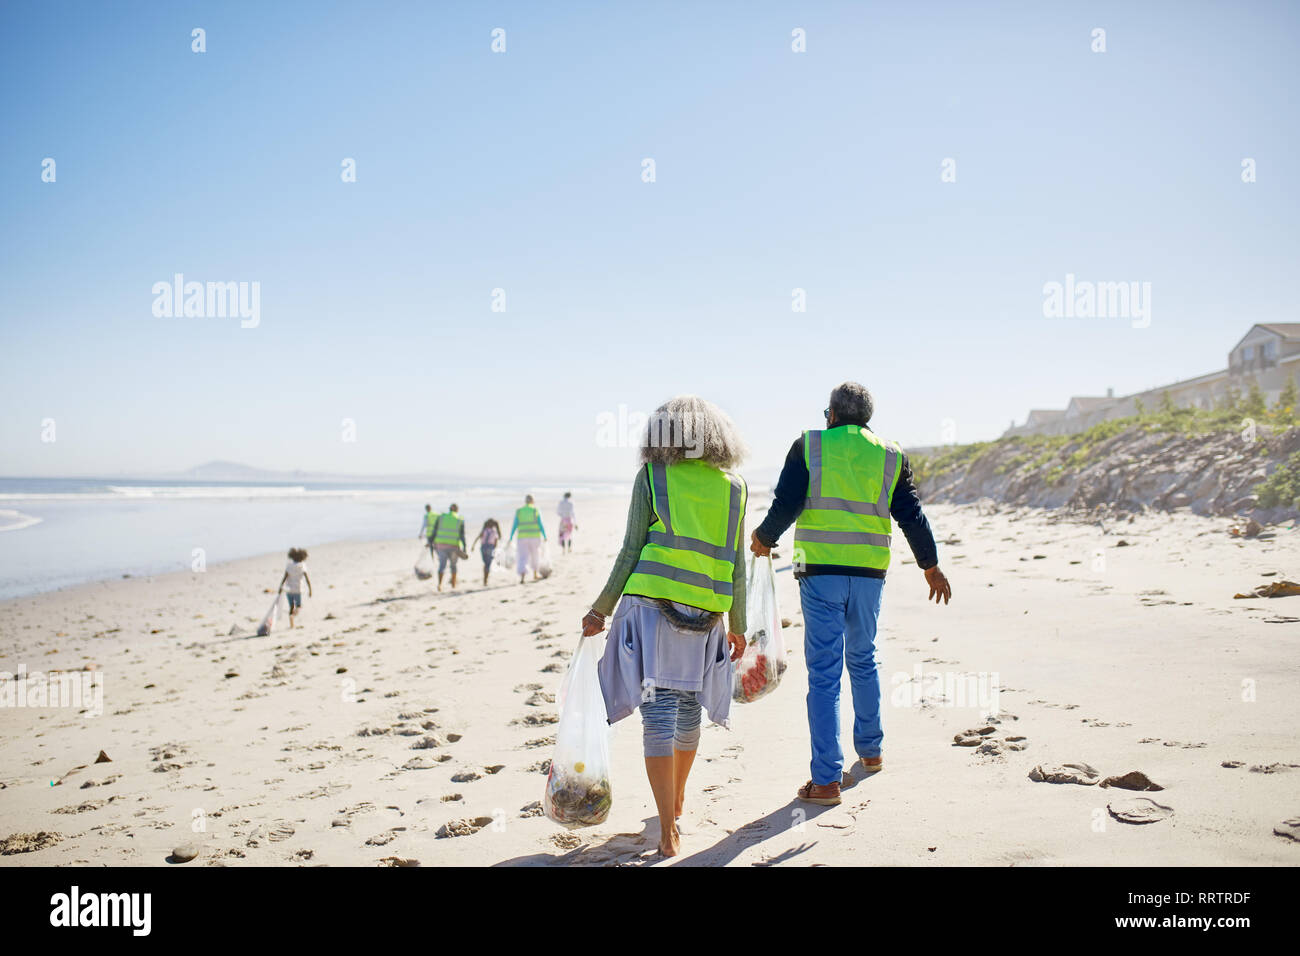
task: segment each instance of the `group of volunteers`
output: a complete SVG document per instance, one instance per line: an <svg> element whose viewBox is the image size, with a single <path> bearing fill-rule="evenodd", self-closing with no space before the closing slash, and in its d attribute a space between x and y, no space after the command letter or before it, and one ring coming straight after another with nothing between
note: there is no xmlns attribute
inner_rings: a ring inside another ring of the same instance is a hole
<svg viewBox="0 0 1300 956"><path fill-rule="evenodd" d="M483 564L483 584L487 586L495 554L503 531L495 518L486 518L479 533L470 545L466 545L464 520L456 503L452 503L447 512L437 514L426 504L419 537L426 540L430 551L437 562L437 589L441 591L445 573L450 569L450 587L457 587L457 560L468 557L468 550L478 545ZM547 540L546 531L532 495L528 493L522 506L516 509L507 545L518 539L516 551L516 572L523 584L529 571L538 580L542 541ZM566 492L557 509L560 519L559 543L562 550L571 551L572 534L576 527L571 492Z"/></svg>
<svg viewBox="0 0 1300 956"><path fill-rule="evenodd" d="M641 709L646 770L660 820L659 851L669 857L679 853L679 824L687 779L698 747L702 710L716 723L727 725L732 695L732 662L741 658L746 645L746 579L742 554L748 486L733 470L747 453L734 423L717 406L696 396L679 396L659 407L644 432L623 544L604 588L581 623L584 638L611 628L598 669L609 724ZM822 805L839 804L844 759L839 740L841 676L847 664L852 691L854 748L866 775L883 770L879 680L875 658L875 640L885 575L890 563L891 519L899 524L936 603L949 601L952 589L939 566L934 535L921 506L908 459L898 445L875 434L868 424L873 415L873 398L864 386L849 381L832 390L823 428L807 430L791 445L766 516L748 539L755 556L767 556L793 523L793 570L799 586L804 622L804 657L808 671L807 716L811 741L811 778L795 791L799 800Z"/></svg>

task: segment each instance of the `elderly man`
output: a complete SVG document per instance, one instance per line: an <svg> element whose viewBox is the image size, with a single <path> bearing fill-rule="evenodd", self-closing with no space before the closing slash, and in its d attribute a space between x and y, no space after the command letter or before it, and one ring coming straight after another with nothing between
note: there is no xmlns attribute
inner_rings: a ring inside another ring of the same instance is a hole
<svg viewBox="0 0 1300 956"><path fill-rule="evenodd" d="M839 805L843 757L839 737L839 702L842 668L847 665L852 690L854 747L867 774L883 770L879 683L874 646L884 581L890 558L891 517L898 522L929 587L929 598L947 603L951 595L950 583L939 569L934 535L921 507L907 458L898 446L875 435L868 426L874 409L871 395L863 385L847 382L832 390L824 429L807 431L791 446L767 516L752 534L751 551L766 556L791 523L795 524L794 561L805 625L805 655L809 684L807 708L812 750L811 779L796 793L801 800L819 805Z"/></svg>

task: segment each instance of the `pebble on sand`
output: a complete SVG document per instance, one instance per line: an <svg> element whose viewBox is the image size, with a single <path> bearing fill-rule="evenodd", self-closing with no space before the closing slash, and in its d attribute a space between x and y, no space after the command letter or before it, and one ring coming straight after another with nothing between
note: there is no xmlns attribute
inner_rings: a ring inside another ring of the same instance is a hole
<svg viewBox="0 0 1300 956"><path fill-rule="evenodd" d="M171 862L178 863L184 863L195 859L201 854L201 848L197 843L189 842L177 846L173 850L171 856Z"/></svg>

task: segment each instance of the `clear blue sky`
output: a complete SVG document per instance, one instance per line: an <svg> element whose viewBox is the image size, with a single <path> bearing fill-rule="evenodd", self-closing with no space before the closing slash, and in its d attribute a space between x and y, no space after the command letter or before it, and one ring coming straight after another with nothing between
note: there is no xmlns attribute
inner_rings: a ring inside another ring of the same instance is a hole
<svg viewBox="0 0 1300 956"><path fill-rule="evenodd" d="M0 7L0 178L0 474L159 472L224 458L261 466L381 474L432 470L482 476L624 478L634 453L596 445L599 413L651 408L675 392L697 391L731 411L753 447L752 480L767 480L799 429L817 426L831 384L852 377L875 391L877 431L909 444L935 444L947 418L961 441L993 437L1032 407L1063 407L1070 394L1125 393L1218 368L1251 322L1296 321L1300 13L1286 3L180 3L44 3ZM242 330L237 319L153 317L151 286L180 272L192 280L261 282L261 325ZM1151 327L1119 319L1044 319L1042 285L1071 273L1096 281L1151 282ZM1257 160L1258 182L1241 183L1241 158ZM1107 53L1090 52L1092 28L1106 29ZM807 289L808 312L791 313L793 288ZM192 28L206 29L207 53L191 53ZM343 158L356 158L357 183L340 181ZM790 51L793 28L807 30L807 53ZM491 53L491 30L506 29L507 52ZM357 442L340 441L342 418L356 420ZM940 182L940 163L955 158L957 182ZM43 158L57 160L57 182L41 182ZM506 289L507 312L489 310L495 287ZM657 182L640 181L644 157L656 160ZM44 418L56 420L57 442L40 442Z"/></svg>

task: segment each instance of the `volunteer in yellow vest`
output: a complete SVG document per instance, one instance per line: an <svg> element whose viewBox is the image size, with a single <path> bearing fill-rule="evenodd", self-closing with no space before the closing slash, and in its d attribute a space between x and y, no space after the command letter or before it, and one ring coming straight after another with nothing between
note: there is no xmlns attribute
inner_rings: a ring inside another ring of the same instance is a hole
<svg viewBox="0 0 1300 956"><path fill-rule="evenodd" d="M450 586L455 589L457 582L457 560L465 550L465 541L464 520L459 516L457 504L452 503L448 512L438 515L434 521L432 543L438 562L438 590L441 591L444 573L450 563Z"/></svg>
<svg viewBox="0 0 1300 956"><path fill-rule="evenodd" d="M636 474L623 544L604 589L582 621L584 638L603 631L607 615L614 614L598 670L610 724L641 709L645 762L660 821L659 850L669 857L680 852L678 819L681 815L686 782L698 746L702 710L716 723L727 724L732 694L732 664L745 647L744 517L747 486L733 470L746 453L732 420L715 405L695 396L678 396L655 411L642 438L641 466Z"/></svg>
<svg viewBox="0 0 1300 956"><path fill-rule="evenodd" d="M867 425L873 414L872 397L865 387L849 381L832 390L824 429L806 431L790 449L766 518L753 532L751 550L757 555L767 555L791 523L795 525L792 554L804 618L805 661L809 682L807 705L812 755L810 780L797 791L799 799L828 806L839 803L843 757L839 737L839 697L843 667L849 670L854 713L853 740L863 773L883 770L879 683L874 646L885 575L890 563L891 518L899 524L936 603L950 600L951 587L939 568L935 538L922 509L907 458L896 444L877 436Z"/></svg>
<svg viewBox="0 0 1300 956"><path fill-rule="evenodd" d="M434 554L434 543L435 525L438 515L432 512L431 505L426 504L424 514L422 518L421 530L417 537L425 539L429 548L432 557Z"/></svg>
<svg viewBox="0 0 1300 956"><path fill-rule="evenodd" d="M520 577L520 583L524 582L527 570L531 567L534 580L539 580L538 567L541 544L546 538L539 511L534 505L534 497L526 494L525 505L516 510L508 545L518 534L519 540L517 548L517 572Z"/></svg>

